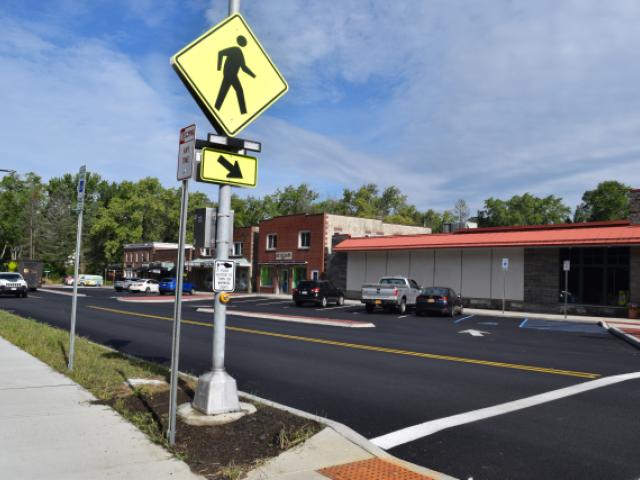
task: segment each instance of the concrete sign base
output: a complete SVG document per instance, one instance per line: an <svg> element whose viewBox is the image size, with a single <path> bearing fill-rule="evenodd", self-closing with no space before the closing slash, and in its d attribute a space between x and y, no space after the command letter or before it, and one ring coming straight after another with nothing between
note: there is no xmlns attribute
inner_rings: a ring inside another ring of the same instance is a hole
<svg viewBox="0 0 640 480"><path fill-rule="evenodd" d="M236 381L224 371L207 372L198 378L197 387L193 403L193 407L203 413L209 415L215 415L239 411L241 410L237 392L237 388Z"/></svg>

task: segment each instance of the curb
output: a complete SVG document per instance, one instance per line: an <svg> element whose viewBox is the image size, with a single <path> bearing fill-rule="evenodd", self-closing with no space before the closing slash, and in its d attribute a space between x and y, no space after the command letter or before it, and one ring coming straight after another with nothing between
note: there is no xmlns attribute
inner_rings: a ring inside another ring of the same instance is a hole
<svg viewBox="0 0 640 480"><path fill-rule="evenodd" d="M640 341L633 336L623 331L617 327L613 326L609 326L606 321L602 321L598 323L610 333L624 340L634 346L640 349Z"/></svg>
<svg viewBox="0 0 640 480"><path fill-rule="evenodd" d="M395 457L379 447L375 445L366 438L349 427L339 422L301 410L262 398L242 391L238 391L239 396L256 402L274 408L311 420L315 421L330 428L343 437L369 453L375 457L397 465L414 472L424 475L429 476L434 480L457 480L456 478L412 463Z"/></svg>

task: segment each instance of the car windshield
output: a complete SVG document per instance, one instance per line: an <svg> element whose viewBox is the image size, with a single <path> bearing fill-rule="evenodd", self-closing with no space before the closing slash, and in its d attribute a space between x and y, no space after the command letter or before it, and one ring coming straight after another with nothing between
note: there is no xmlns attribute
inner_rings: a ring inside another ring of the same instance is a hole
<svg viewBox="0 0 640 480"><path fill-rule="evenodd" d="M0 279L2 280L15 281L19 281L21 278L19 274L11 273L0 273Z"/></svg>
<svg viewBox="0 0 640 480"><path fill-rule="evenodd" d="M422 291L422 295L437 296L447 296L449 291L445 288L429 287L431 288L427 288Z"/></svg>
<svg viewBox="0 0 640 480"><path fill-rule="evenodd" d="M387 278L383 278L379 281L381 285L387 285L404 286L406 285L405 281L401 279Z"/></svg>
<svg viewBox="0 0 640 480"><path fill-rule="evenodd" d="M310 289L315 287L316 286L316 282L310 281L302 281L298 283L298 289Z"/></svg>

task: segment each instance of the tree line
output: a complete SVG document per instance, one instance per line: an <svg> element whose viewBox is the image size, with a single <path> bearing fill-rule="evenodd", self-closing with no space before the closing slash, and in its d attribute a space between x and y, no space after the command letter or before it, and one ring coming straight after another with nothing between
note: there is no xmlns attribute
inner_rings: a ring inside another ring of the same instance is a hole
<svg viewBox="0 0 640 480"><path fill-rule="evenodd" d="M528 193L505 200L492 197L485 200L484 207L471 217L465 199L459 199L450 210L438 211L431 209L422 211L408 202L407 197L395 186L380 189L374 184L366 184L357 189L344 189L341 197L319 201L320 195L307 184L293 185L278 189L272 194L261 197L232 197L232 207L235 213L235 226L251 226L271 217L300 213L327 213L380 219L386 222L430 227L434 233L442 232L444 223L475 221L480 227L542 224L622 219L628 217L628 186L616 181L604 181L592 190L584 192L581 203L573 211L557 196L538 197ZM82 262L86 271L100 272L122 262L124 244L156 241L177 242L181 190L162 186L158 179L149 177L136 181L110 182L90 172L87 176L83 236ZM41 259L52 273L61 275L70 270L73 259L77 221L76 198L77 174L67 174L44 181L35 173L23 175L10 174L0 178L0 263L23 258ZM189 219L193 219L195 208L215 207L215 203L204 193L193 192L189 194ZM193 241L193 222L189 221L187 227L187 241Z"/></svg>

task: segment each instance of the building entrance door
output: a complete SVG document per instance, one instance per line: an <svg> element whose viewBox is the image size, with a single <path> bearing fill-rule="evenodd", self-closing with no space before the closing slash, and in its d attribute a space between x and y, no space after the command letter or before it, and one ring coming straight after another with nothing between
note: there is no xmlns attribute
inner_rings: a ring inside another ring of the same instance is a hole
<svg viewBox="0 0 640 480"><path fill-rule="evenodd" d="M284 294L289 293L289 273L288 269L282 269L280 273L280 293Z"/></svg>

